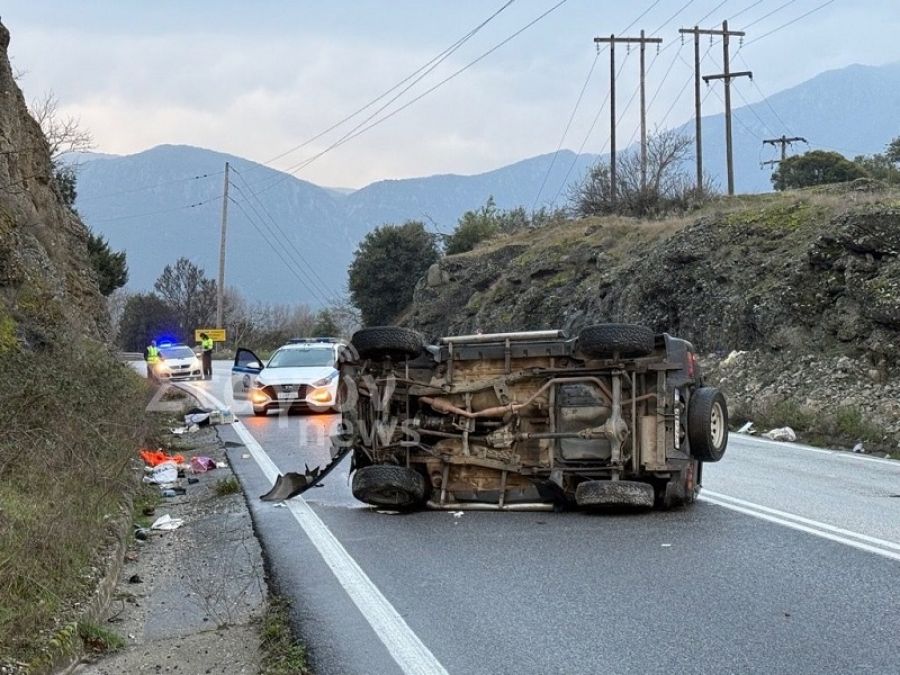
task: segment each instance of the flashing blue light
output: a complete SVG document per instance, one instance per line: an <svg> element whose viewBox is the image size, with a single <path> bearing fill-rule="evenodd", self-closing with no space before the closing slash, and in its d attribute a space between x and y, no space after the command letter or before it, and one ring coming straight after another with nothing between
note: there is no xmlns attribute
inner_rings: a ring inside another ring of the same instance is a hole
<svg viewBox="0 0 900 675"><path fill-rule="evenodd" d="M173 346L177 344L177 340L169 336L161 336L156 339L158 349L159 348L168 348Z"/></svg>

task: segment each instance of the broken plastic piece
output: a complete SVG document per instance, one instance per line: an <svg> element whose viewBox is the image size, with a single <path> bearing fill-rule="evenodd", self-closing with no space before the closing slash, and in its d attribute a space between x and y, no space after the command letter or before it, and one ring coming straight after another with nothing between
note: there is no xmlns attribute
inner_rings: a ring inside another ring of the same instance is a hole
<svg viewBox="0 0 900 675"><path fill-rule="evenodd" d="M155 520L151 526L151 530L171 531L179 528L184 524L184 520L179 518L173 518L168 514L164 514Z"/></svg>

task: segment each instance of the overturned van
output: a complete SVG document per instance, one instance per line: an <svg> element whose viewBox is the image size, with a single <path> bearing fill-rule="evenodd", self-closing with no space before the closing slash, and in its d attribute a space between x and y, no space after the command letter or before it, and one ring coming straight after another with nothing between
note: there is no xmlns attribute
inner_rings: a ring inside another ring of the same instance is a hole
<svg viewBox="0 0 900 675"><path fill-rule="evenodd" d="M341 358L342 433L334 438L331 465L281 477L265 499L284 499L315 485L348 453L352 453L352 492L357 499L381 508L405 508L525 510L576 507L595 509L674 507L692 503L699 492L703 463L721 460L728 441L728 413L725 398L716 388L705 386L692 344L638 325L605 323L586 327L574 338L558 330L452 336L427 346L418 332L398 327L373 327L357 331Z"/></svg>

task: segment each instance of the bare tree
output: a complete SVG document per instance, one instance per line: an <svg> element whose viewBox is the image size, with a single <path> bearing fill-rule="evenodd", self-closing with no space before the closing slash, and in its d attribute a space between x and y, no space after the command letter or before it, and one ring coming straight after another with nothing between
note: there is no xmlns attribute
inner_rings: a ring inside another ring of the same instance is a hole
<svg viewBox="0 0 900 675"><path fill-rule="evenodd" d="M685 168L685 161L689 158L692 145L692 139L671 129L653 133L647 142L647 183L643 186L639 149L633 148L618 156L616 194L613 200L609 162L600 162L591 169L583 182L569 190L570 210L579 217L617 213L622 215L641 216L662 215L668 212L687 210L704 201L714 192L711 182L707 180L702 186L695 186L691 177Z"/></svg>
<svg viewBox="0 0 900 675"><path fill-rule="evenodd" d="M60 156L68 152L82 152L90 150L95 146L92 134L83 128L79 118L71 116L62 116L59 111L59 103L54 93L50 91L43 95L33 100L30 107L30 112L41 128L49 144L51 159L55 166Z"/></svg>

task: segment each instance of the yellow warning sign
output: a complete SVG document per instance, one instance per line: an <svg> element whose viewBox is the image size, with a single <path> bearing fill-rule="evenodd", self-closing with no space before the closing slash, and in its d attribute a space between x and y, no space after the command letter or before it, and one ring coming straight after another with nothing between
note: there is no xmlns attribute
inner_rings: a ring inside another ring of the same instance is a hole
<svg viewBox="0 0 900 675"><path fill-rule="evenodd" d="M226 339L226 330L217 328L201 328L195 330L195 340L198 344L202 339L200 334L204 333L215 342L224 342Z"/></svg>

